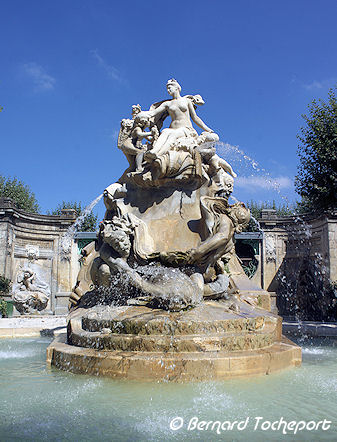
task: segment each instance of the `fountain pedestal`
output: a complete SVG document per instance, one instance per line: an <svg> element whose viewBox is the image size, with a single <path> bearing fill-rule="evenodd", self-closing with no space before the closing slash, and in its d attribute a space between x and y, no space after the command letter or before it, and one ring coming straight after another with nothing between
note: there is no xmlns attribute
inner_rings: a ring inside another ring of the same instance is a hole
<svg viewBox="0 0 337 442"><path fill-rule="evenodd" d="M301 365L301 351L299 347L281 335L282 321L280 317L242 302L240 313L229 312L220 302L208 301L189 311L169 312L163 310L137 306L127 306L117 307L97 306L87 310L79 310L69 317L68 334L57 337L47 349L47 359L49 363L59 368L76 373L84 373L115 378L154 381L163 380L178 381L217 380L250 375L269 374L288 367Z"/></svg>

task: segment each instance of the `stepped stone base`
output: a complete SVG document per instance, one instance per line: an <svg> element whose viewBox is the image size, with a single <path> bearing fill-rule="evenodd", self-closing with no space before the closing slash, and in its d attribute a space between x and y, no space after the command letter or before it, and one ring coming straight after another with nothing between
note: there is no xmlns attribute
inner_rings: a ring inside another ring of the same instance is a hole
<svg viewBox="0 0 337 442"><path fill-rule="evenodd" d="M51 365L70 372L113 377L112 378L156 381L160 380L181 381L193 381L218 380L242 376L266 374L301 364L301 348L281 335L282 321L280 317L259 308L252 307L245 303L240 304L240 313L229 312L221 302L206 302L189 311L172 313L138 306L113 307L99 306L86 310L79 310L69 317L68 333L58 336L47 349L47 360Z"/></svg>

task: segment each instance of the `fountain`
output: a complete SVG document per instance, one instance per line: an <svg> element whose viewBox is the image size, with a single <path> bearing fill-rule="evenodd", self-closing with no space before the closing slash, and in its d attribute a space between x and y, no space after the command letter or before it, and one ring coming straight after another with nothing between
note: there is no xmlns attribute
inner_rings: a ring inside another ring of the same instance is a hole
<svg viewBox="0 0 337 442"><path fill-rule="evenodd" d="M196 107L205 103L200 95L180 96L181 88L175 79L167 81L167 90L172 99L153 104L148 111L142 111L140 105L132 106L132 119L122 119L117 147L126 155L129 166L118 181L105 188L103 195L106 211L96 242L83 249L83 262L70 301L67 335L57 337L47 349L47 361L52 365L67 371L138 380L172 380L179 381L221 379L238 376L268 374L301 363L301 348L282 336L282 319L270 311L270 297L268 292L253 284L245 274L235 253L234 234L243 230L250 220L250 212L240 201L230 206L228 199L233 190L235 174L231 166L216 154L215 144L220 138L196 115ZM169 115L172 121L169 128L162 129L163 122ZM192 126L191 120L204 131L199 135Z"/></svg>

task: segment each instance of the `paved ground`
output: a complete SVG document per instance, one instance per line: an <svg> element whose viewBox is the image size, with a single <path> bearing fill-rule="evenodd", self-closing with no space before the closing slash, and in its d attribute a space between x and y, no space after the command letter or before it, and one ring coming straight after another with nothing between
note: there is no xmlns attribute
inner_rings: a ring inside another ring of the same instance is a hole
<svg viewBox="0 0 337 442"><path fill-rule="evenodd" d="M52 336L66 332L66 316L28 316L26 317L22 317L0 318L0 338L14 337L45 336Z"/></svg>

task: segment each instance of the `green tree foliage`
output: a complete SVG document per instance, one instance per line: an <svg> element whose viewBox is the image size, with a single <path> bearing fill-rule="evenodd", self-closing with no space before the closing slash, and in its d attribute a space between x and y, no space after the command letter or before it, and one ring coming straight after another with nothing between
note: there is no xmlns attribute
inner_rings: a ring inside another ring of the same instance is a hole
<svg viewBox="0 0 337 442"><path fill-rule="evenodd" d="M57 206L58 207L49 214L54 215L62 215L62 210L67 209L71 209L75 210L76 218L83 214L85 208L81 202L67 202L63 201L62 203ZM96 231L97 227L98 216L91 212L84 217L83 222L79 225L78 230L83 232L88 231Z"/></svg>
<svg viewBox="0 0 337 442"><path fill-rule="evenodd" d="M302 115L307 125L301 128L301 132L298 136L301 143L299 146L298 151L300 162L295 182L296 191L301 197L300 208L304 211L318 212L328 210L337 207L337 101L335 90L331 89L329 92L327 101L319 100L314 100L308 105L309 111L308 115Z"/></svg>
<svg viewBox="0 0 337 442"><path fill-rule="evenodd" d="M11 284L11 280L7 278L3 275L0 275L0 293L3 294L8 294L10 290Z"/></svg>
<svg viewBox="0 0 337 442"><path fill-rule="evenodd" d="M261 214L261 210L266 209L272 209L276 211L276 215L279 216L289 216L294 214L295 209L293 205L289 204L276 204L275 199L271 202L256 202L252 200L246 204L249 208L253 217L257 219L260 218Z"/></svg>
<svg viewBox="0 0 337 442"><path fill-rule="evenodd" d="M17 208L21 209L28 212L37 213L39 212L39 206L36 199L35 194L31 191L29 187L15 177L14 178L6 177L0 175L0 197L4 197L11 198L16 204Z"/></svg>

